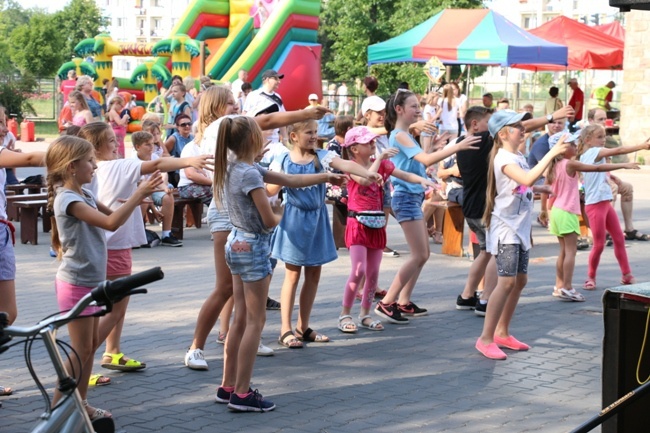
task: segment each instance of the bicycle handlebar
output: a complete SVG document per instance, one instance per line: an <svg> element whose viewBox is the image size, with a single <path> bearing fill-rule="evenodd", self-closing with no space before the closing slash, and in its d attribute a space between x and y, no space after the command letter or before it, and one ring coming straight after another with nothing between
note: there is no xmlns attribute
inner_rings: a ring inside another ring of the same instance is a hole
<svg viewBox="0 0 650 433"><path fill-rule="evenodd" d="M98 305L105 305L109 303L123 298L129 295L130 291L140 286L160 280L164 278L164 273L160 267L155 267L136 274L111 281L105 281L91 291L91 295Z"/></svg>
<svg viewBox="0 0 650 433"><path fill-rule="evenodd" d="M89 293L80 299L71 310L66 313L47 318L34 326L27 328L12 326L4 327L0 326L0 336L5 335L11 337L28 337L36 335L43 329L53 324L57 328L62 324L72 320L78 317L88 305L95 301L99 306L107 305L107 310L114 302L132 294L139 293L146 293L146 290L133 290L138 287L164 278L164 274L160 267L155 267L148 270L126 277L111 281L105 281L101 283Z"/></svg>

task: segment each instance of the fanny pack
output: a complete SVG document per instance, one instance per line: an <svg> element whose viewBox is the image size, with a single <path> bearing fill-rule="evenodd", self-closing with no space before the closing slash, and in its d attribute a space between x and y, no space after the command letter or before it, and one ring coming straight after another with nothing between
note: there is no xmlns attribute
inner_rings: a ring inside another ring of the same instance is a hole
<svg viewBox="0 0 650 433"><path fill-rule="evenodd" d="M374 210L357 212L348 210L348 217L354 218L360 223L365 226L369 228L377 229L385 227L386 223L386 217L384 211L379 210L377 211Z"/></svg>

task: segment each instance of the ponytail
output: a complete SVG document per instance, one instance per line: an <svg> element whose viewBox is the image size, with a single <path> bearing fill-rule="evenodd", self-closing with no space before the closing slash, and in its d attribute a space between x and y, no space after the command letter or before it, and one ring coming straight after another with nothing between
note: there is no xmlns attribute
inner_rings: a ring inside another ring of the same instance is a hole
<svg viewBox="0 0 650 433"><path fill-rule="evenodd" d="M413 92L407 90L399 89L397 92L391 95L386 105L386 114L384 118L384 126L389 135L394 128L398 119L396 108L398 105L403 107L406 101L409 97L414 96Z"/></svg>
<svg viewBox="0 0 650 433"><path fill-rule="evenodd" d="M483 217L483 221L486 228L490 227L492 213L494 209L496 194L497 196L496 179L494 172L494 161L499 149L504 146L498 134L494 138L494 144L490 154L490 158L488 174L488 181L486 195L486 206Z"/></svg>

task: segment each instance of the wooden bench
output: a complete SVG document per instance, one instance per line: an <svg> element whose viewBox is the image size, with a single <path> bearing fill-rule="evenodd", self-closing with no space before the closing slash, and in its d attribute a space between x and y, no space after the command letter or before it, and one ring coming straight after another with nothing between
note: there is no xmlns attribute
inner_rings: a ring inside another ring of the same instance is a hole
<svg viewBox="0 0 650 433"><path fill-rule="evenodd" d="M445 210L442 235L443 234L442 254L459 257L463 257L464 217L461 206L455 202L445 201L436 201L431 203L436 208L441 208Z"/></svg>
<svg viewBox="0 0 650 433"><path fill-rule="evenodd" d="M47 200L47 194L42 194L25 194L6 196L6 207L7 219L10 221L19 221L20 217L19 209L13 205L17 201L43 200Z"/></svg>
<svg viewBox="0 0 650 433"><path fill-rule="evenodd" d="M23 194L25 189L27 189L29 194L37 194L41 193L41 189L45 186L40 184L24 184L20 184L10 185L6 185L5 188L6 191L15 191L16 194Z"/></svg>
<svg viewBox="0 0 650 433"><path fill-rule="evenodd" d="M202 223L201 222L203 211L203 204L200 199L182 198L174 193L174 215L172 220L171 231L174 236L179 240L183 240L184 218L184 210L185 206L188 206L194 221L194 226L197 228L201 228Z"/></svg>
<svg viewBox="0 0 650 433"><path fill-rule="evenodd" d="M23 201L17 201L12 204L20 210L21 216L21 243L25 244L29 242L33 245L38 245L38 232L37 227L39 211L42 212L43 230L46 233L51 230L51 222L49 216L46 214L47 200L27 200Z"/></svg>

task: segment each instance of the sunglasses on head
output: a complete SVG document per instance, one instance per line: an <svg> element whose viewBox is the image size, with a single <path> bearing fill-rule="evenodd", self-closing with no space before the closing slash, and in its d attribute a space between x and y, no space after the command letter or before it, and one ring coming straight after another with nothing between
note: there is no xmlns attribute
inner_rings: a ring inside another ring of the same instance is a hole
<svg viewBox="0 0 650 433"><path fill-rule="evenodd" d="M187 127L191 126L191 123L188 122L184 123L178 124L179 127Z"/></svg>

